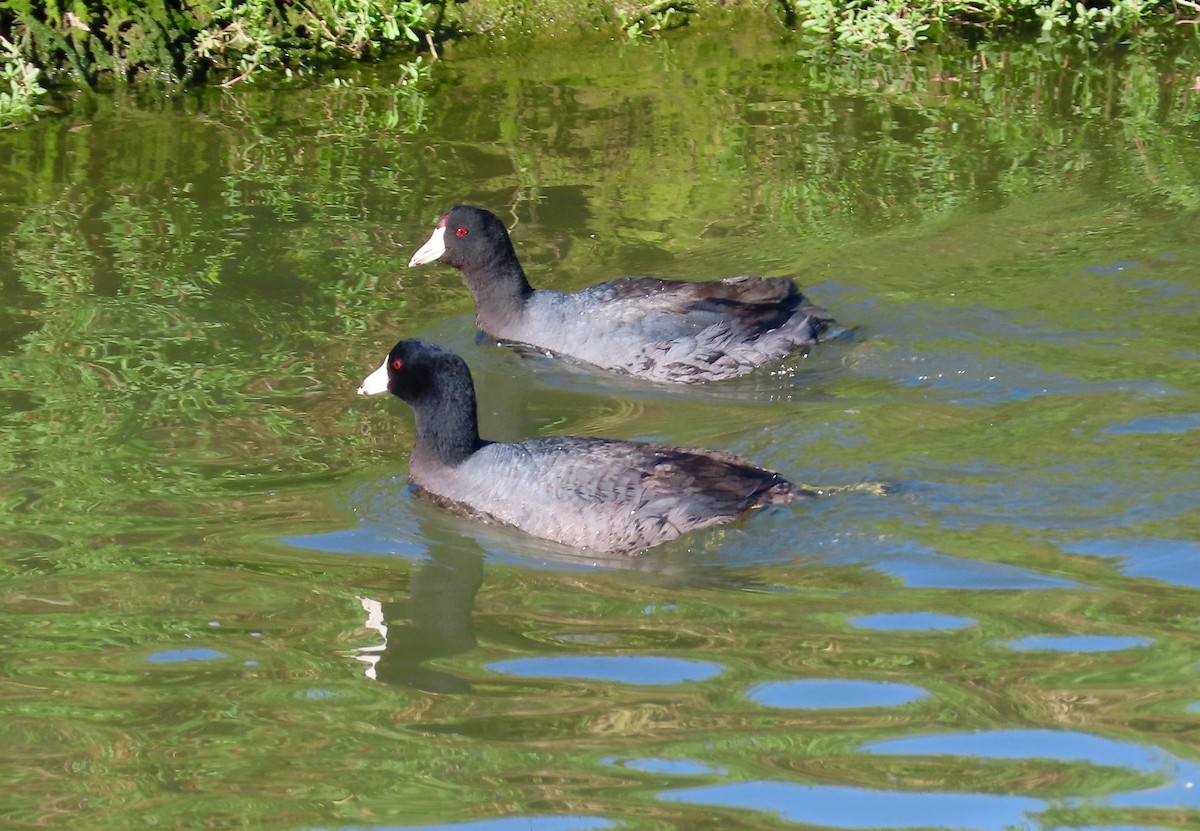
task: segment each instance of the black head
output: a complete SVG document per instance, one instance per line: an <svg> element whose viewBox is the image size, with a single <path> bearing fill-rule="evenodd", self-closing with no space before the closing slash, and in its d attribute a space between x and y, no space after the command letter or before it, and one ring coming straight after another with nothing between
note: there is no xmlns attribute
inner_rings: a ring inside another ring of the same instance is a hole
<svg viewBox="0 0 1200 831"><path fill-rule="evenodd" d="M394 346L383 365L363 381L358 390L359 394L371 395L387 391L407 402L415 412L416 436L412 459L414 465L426 464L457 465L474 453L480 445L473 382L467 365L457 354L436 344L417 340L402 340Z"/></svg>
<svg viewBox="0 0 1200 831"><path fill-rule="evenodd" d="M440 345L418 340L401 340L393 347L384 363L362 382L357 392L363 395L373 395L387 391L411 404L431 395L462 388L471 389L473 385L469 369L461 357Z"/></svg>
<svg viewBox="0 0 1200 831"><path fill-rule="evenodd" d="M436 261L442 262L460 269L474 269L486 267L498 261L516 258L506 227L493 213L481 208L460 205L454 207L441 217L428 241L414 254L409 263L410 267Z"/></svg>

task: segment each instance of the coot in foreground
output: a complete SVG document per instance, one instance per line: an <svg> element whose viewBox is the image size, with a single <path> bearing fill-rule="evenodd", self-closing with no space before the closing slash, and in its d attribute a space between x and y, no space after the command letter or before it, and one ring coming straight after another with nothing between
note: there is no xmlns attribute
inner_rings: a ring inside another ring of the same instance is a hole
<svg viewBox="0 0 1200 831"><path fill-rule="evenodd" d="M410 461L410 481L441 504L477 519L514 526L528 533L571 546L607 553L634 554L690 531L732 521L760 505L788 502L817 494L732 454L718 451L588 437L545 437L512 443L483 441L478 432L474 386L468 367L458 355L442 346L417 340L401 340L381 367L363 381L358 394L371 395L388 391L407 402L415 412L416 438Z"/></svg>

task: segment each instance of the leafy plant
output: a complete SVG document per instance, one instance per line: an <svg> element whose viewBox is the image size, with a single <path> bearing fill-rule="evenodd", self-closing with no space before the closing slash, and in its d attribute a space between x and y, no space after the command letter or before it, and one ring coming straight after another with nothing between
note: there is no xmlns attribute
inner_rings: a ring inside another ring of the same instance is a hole
<svg viewBox="0 0 1200 831"><path fill-rule="evenodd" d="M236 74L221 83L224 87L249 77L256 72L271 66L280 53L279 37L273 25L273 11L270 4L253 0L249 2L224 1L214 14L214 23L200 32L196 37L194 48L197 56L211 62L216 69L232 69Z"/></svg>
<svg viewBox="0 0 1200 831"><path fill-rule="evenodd" d="M224 87L239 82L262 70L281 67L292 69L306 67L319 55L342 58L357 59L380 53L389 45L400 42L412 44L420 42L419 31L431 6L419 0L312 0L302 3L281 5L265 0L224 0L214 12L212 23L200 32L195 41L195 53L218 69L233 71L233 75L222 81Z"/></svg>
<svg viewBox="0 0 1200 831"><path fill-rule="evenodd" d="M883 50L907 50L952 33L971 39L989 38L1015 31L1040 31L1044 34L1070 35L1089 40L1122 38L1173 19L1182 24L1196 24L1196 20L1182 20L1185 9L1177 5L1174 14L1165 11L1157 0L1115 0L1085 3L1078 0L957 0L920 4L898 0L801 0L787 9L801 30L830 40L839 46ZM1184 7L1192 6L1192 0L1180 0Z"/></svg>
<svg viewBox="0 0 1200 831"><path fill-rule="evenodd" d="M35 118L38 112L45 108L36 101L47 92L39 83L40 73L37 67L24 58L17 47L9 40L0 35L0 87L7 85L7 90L0 88L0 127L7 126Z"/></svg>
<svg viewBox="0 0 1200 831"><path fill-rule="evenodd" d="M147 78L188 82L214 74L225 87L266 70L307 71L331 62L372 57L398 46L410 49L434 26L431 13L436 5L422 0L305 0L295 3L279 3L272 0L197 0L187 4L110 2L76 3L65 9L57 3L0 2L0 36L9 38L7 51L59 81L69 80L89 86Z"/></svg>
<svg viewBox="0 0 1200 831"><path fill-rule="evenodd" d="M687 25L689 15L695 11L694 7L680 0L655 0L649 4L633 9L617 8L617 15L623 29L628 37L632 40Z"/></svg>

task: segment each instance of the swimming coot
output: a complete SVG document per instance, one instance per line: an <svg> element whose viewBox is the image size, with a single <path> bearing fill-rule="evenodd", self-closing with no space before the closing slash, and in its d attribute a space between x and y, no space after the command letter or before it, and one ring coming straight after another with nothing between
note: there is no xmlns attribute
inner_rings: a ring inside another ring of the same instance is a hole
<svg viewBox="0 0 1200 831"><path fill-rule="evenodd" d="M513 443L483 441L478 432L474 386L467 365L457 354L436 344L403 339L393 348L384 364L361 383L358 394L371 395L388 391L407 402L415 412L416 438L410 461L410 481L442 505L481 520L515 526L528 533L571 546L607 553L632 554L675 538L688 531L732 521L756 507L817 494L734 455L718 451L585 437L544 437Z"/></svg>
<svg viewBox="0 0 1200 831"><path fill-rule="evenodd" d="M571 293L532 289L516 256L505 226L494 214L476 207L457 206L441 217L430 239L410 258L409 267L439 261L460 269L475 301L478 329L496 340L528 345L557 357L583 362L620 374L662 382L697 383L737 377L798 350L807 350L834 322L827 311L808 302L791 278L740 276L715 281L691 282L643 277L621 278Z"/></svg>

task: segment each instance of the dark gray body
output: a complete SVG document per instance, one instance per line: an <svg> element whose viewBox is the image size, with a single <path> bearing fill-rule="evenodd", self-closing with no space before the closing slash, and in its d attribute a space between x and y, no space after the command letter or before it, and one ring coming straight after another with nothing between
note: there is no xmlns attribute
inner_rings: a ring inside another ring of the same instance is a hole
<svg viewBox="0 0 1200 831"><path fill-rule="evenodd" d="M414 455L410 468L411 481L420 489L470 516L517 527L535 536L598 552L632 554L674 539L690 531L732 521L761 504L792 501L801 494L778 474L754 467L746 460L702 450L692 450L582 437L552 437L516 443L487 443L456 466Z"/></svg>
<svg viewBox="0 0 1200 831"><path fill-rule="evenodd" d="M779 474L720 451L585 437L547 437L512 443L486 442L479 438L474 390L469 370L459 355L434 344L408 340L397 343L382 366L359 386L360 395L388 391L410 404L416 417L416 439L410 462L410 478L415 486L445 506L478 519L514 526L538 537L597 552L631 554L668 541L687 532L734 520L760 505L789 502L814 493L792 485Z"/></svg>
<svg viewBox="0 0 1200 831"><path fill-rule="evenodd" d="M813 345L834 322L826 310L809 303L790 278L743 276L699 283L641 277L612 280L571 294L531 288L502 223L487 210L459 205L442 217L429 240L411 257L410 266L439 260L461 270L476 306L476 322L481 331L497 341L523 344L561 358L596 366L612 372L660 382L697 383L736 377Z"/></svg>
<svg viewBox="0 0 1200 831"><path fill-rule="evenodd" d="M811 346L832 322L825 310L808 303L786 278L735 277L707 283L691 283L644 278L626 278L567 294L535 289L525 301L522 315L496 319L478 310L477 325L486 334L499 340L523 343L561 357L594 365L609 371L667 383L699 383L736 377ZM727 298L750 293L751 288L776 298L762 304Z"/></svg>

